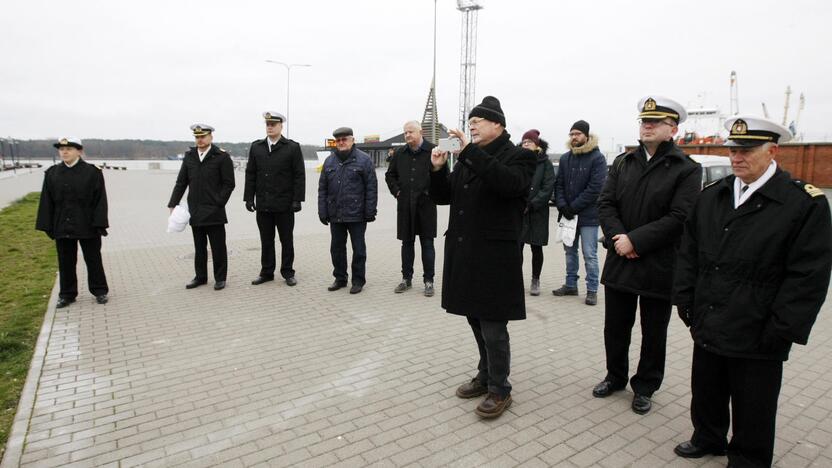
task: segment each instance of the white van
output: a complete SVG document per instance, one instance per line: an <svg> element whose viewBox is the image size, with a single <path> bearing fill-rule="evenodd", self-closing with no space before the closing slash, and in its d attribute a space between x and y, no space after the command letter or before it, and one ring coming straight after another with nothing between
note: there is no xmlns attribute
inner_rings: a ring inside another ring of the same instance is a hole
<svg viewBox="0 0 832 468"><path fill-rule="evenodd" d="M700 155L695 154L690 157L702 166L702 185L703 187L713 182L732 174L730 159L726 156Z"/></svg>

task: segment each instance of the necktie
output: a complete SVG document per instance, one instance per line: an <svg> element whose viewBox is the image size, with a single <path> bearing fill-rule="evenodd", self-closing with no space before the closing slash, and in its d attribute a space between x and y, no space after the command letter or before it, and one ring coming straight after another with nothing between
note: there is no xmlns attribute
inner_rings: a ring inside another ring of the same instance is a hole
<svg viewBox="0 0 832 468"><path fill-rule="evenodd" d="M745 194L749 187L748 185L743 185L741 188L741 194Z"/></svg>

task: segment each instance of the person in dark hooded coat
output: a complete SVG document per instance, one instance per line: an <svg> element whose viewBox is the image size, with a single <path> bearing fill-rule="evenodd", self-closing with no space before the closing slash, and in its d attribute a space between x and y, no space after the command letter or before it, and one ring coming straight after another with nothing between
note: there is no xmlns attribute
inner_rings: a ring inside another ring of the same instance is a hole
<svg viewBox="0 0 832 468"><path fill-rule="evenodd" d="M534 129L526 132L522 137L521 146L533 152L536 158L536 168L531 183L523 219L523 242L529 245L532 253L532 277L530 289L530 294L537 297L540 293L540 276L543 264L543 246L548 245L549 231L549 200L553 191L555 180L554 168L547 154L548 142L540 138L540 132Z"/></svg>

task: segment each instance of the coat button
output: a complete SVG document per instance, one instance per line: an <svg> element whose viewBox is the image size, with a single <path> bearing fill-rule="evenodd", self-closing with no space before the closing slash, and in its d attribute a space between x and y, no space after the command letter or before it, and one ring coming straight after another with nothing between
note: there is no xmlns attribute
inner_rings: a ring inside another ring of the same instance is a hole
<svg viewBox="0 0 832 468"><path fill-rule="evenodd" d="M714 268L715 271L718 271L719 269L718 265L717 267L716 265Z"/></svg>
<svg viewBox="0 0 832 468"><path fill-rule="evenodd" d="M730 229L726 227L724 229L725 233L726 232Z"/></svg>
<svg viewBox="0 0 832 468"><path fill-rule="evenodd" d="M463 187L465 189L469 188L468 187L468 184L464 184Z"/></svg>
<svg viewBox="0 0 832 468"><path fill-rule="evenodd" d="M461 215L465 214L464 213L464 210L459 210L458 214Z"/></svg>
<svg viewBox="0 0 832 468"><path fill-rule="evenodd" d="M461 235L459 238L458 236L458 242L462 242L463 238Z"/></svg>

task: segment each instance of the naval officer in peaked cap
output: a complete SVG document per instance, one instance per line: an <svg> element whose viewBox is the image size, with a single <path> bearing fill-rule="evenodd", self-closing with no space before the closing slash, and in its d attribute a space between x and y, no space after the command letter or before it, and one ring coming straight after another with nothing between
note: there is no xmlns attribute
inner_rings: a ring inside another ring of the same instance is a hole
<svg viewBox="0 0 832 468"><path fill-rule="evenodd" d="M779 145L790 140L791 134L786 128L766 119L750 116L734 116L727 121L729 152L733 174L706 187L686 223L676 266L673 301L683 322L690 328L693 342L691 418L694 430L691 439L674 448L677 455L688 458L728 454L730 467L767 467L772 465L777 405L782 379L783 363L788 357L792 344L806 344L813 324L827 294L832 264L832 232L829 203L821 190L803 181L795 180L777 165ZM732 429L732 439L727 441L729 425Z"/></svg>
<svg viewBox="0 0 832 468"><path fill-rule="evenodd" d="M283 125L287 118L279 112L270 111L262 114L265 122L266 137L252 142L246 167L245 176L244 200L246 208L249 212L255 212L261 243L261 269L257 277L251 282L255 286L273 280L276 267L275 240L275 230L277 230L281 246L281 258L280 273L287 285L294 287L297 283L293 266L294 257L293 234L296 212L301 211L301 204L305 199L305 168L300 145L282 135Z"/></svg>
<svg viewBox="0 0 832 468"><path fill-rule="evenodd" d="M174 207L178 205L187 188L188 192L187 199L195 250L194 264L195 268L195 277L185 286L188 290L207 283L207 246L209 241L211 246L215 290L221 290L226 286L227 266L227 254L225 225L227 221L225 207L235 186L233 163L228 153L212 144L214 127L203 124L195 124L190 127L193 134L196 146L189 149L185 154L168 206L172 212Z"/></svg>
<svg viewBox="0 0 832 468"><path fill-rule="evenodd" d="M628 384L628 353L636 311L640 308L641 347L637 370L629 382L634 394L631 407L636 414L648 413L652 406L652 396L660 387L663 380L666 352L667 329L672 309L671 302L672 275L675 250L682 232L684 221L701 189L701 168L673 142L679 124L685 121L687 114L683 106L674 100L662 96L650 95L642 98L637 104L640 138L638 147L617 157L613 163L599 198L599 219L604 235L604 244L608 251L601 279L605 287L605 311L604 334L607 375L593 390L594 397L602 398L622 389Z"/></svg>
<svg viewBox="0 0 832 468"><path fill-rule="evenodd" d="M108 220L108 205L103 174L101 170L83 160L83 143L79 138L66 137L58 140L53 146L58 149L61 162L46 170L37 214L36 229L43 231L55 241L59 265L60 289L56 308L63 308L74 302L78 294L76 270L78 245L80 244L87 269L89 290L96 298L97 304L107 304L109 291L101 256L102 236L107 236Z"/></svg>

